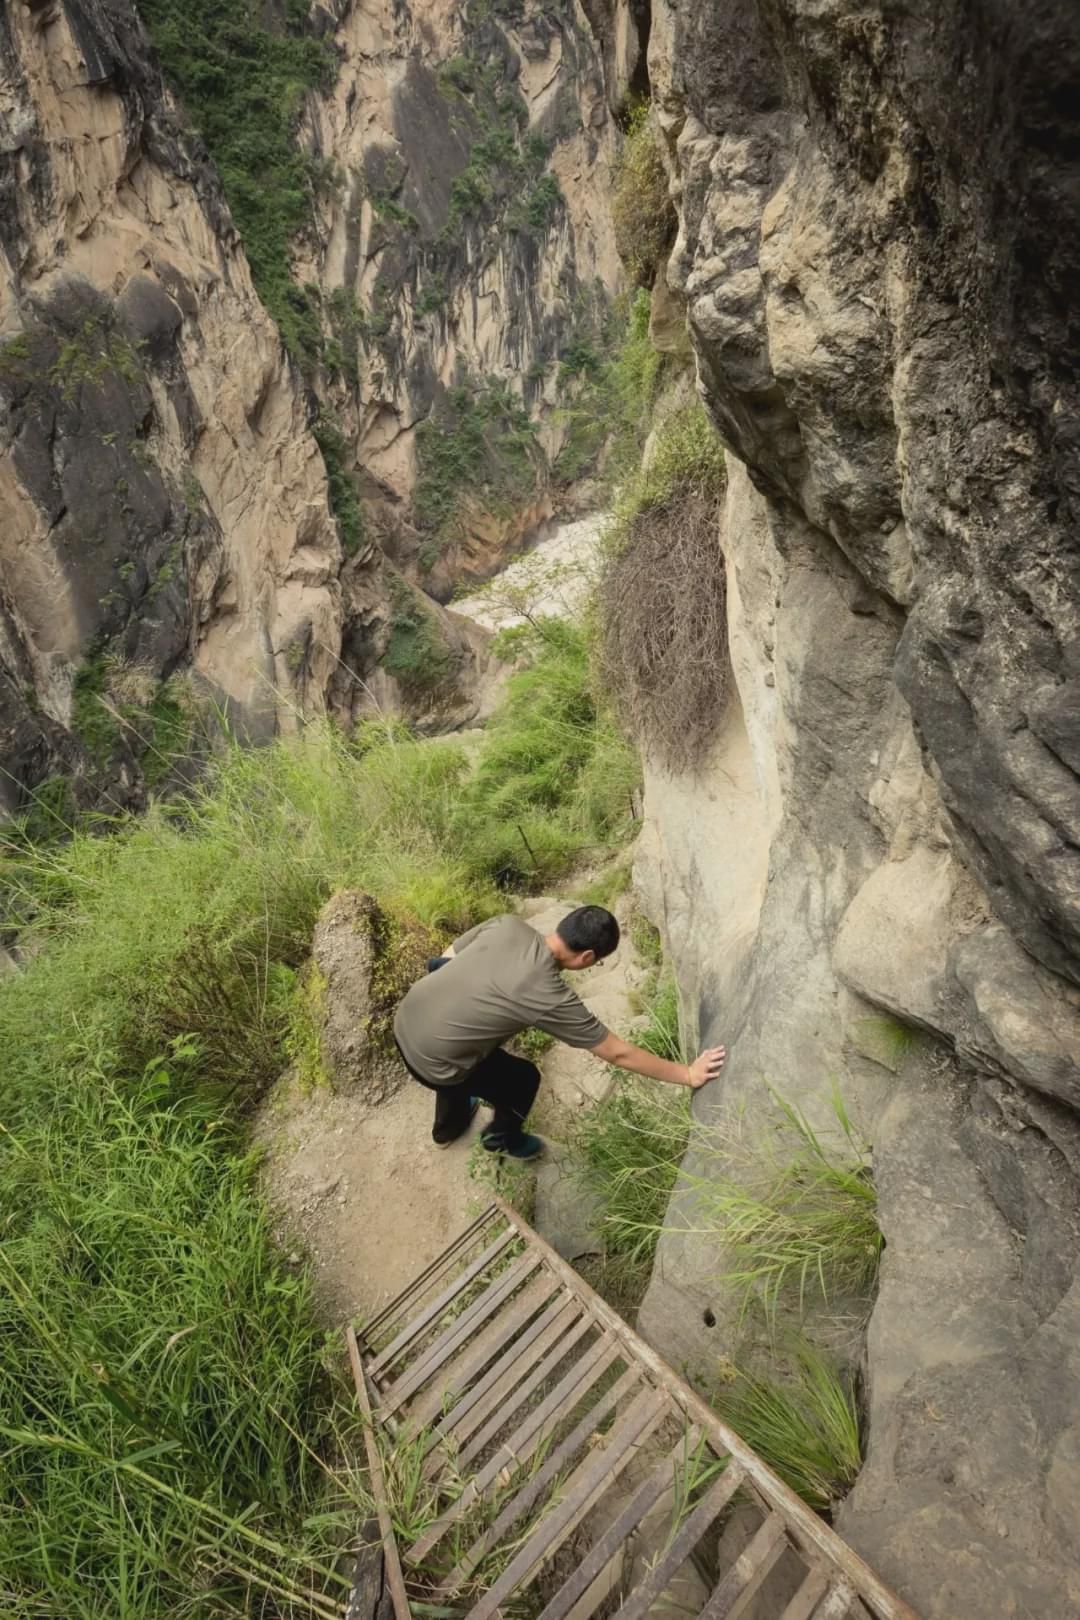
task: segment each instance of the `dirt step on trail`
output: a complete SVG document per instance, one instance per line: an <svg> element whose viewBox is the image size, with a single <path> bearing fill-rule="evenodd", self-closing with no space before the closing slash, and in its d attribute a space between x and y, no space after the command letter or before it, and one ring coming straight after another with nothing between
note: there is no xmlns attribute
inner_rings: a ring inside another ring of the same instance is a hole
<svg viewBox="0 0 1080 1620"><path fill-rule="evenodd" d="M280 1242L287 1253L309 1252L321 1303L333 1320L369 1314L402 1289L488 1201L487 1188L469 1175L470 1156L489 1111L482 1106L468 1135L443 1150L430 1141L434 1098L402 1071L402 1086L379 1106L354 1092L302 1091L285 1079L262 1110L255 1135L266 1150L264 1177ZM570 1260L596 1246L587 1201L569 1174L564 1144L577 1114L610 1091L615 1072L588 1053L554 1045L539 1059L544 1079L531 1122L544 1135L549 1151L538 1167L534 1224ZM603 1022L622 1034L632 1029L638 1011L635 993L647 975L625 930L618 952L595 968L573 976L573 985ZM549 933L576 901L542 897L523 902L520 912L540 933Z"/></svg>

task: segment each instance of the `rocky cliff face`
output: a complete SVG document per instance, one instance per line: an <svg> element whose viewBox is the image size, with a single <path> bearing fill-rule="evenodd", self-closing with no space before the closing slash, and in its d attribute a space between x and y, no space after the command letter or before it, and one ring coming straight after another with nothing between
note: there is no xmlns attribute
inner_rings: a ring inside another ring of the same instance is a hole
<svg viewBox="0 0 1080 1620"><path fill-rule="evenodd" d="M295 244L293 304L310 328L305 352L288 355L259 298L216 172L164 81L131 0L47 0L5 8L0 23L4 136L0 164L0 737L4 760L0 808L19 809L30 789L130 803L191 730L191 674L249 737L267 736L328 705L346 720L378 701L445 725L478 710L487 638L402 585L397 568L444 598L459 575L480 576L551 511L549 464L560 444L554 406L559 352L600 311L619 278L602 199L613 138L593 40L571 4L481 4L474 23L450 5L357 2L310 16L339 69L333 87L308 94L298 133L321 180L312 226ZM426 424L430 456L417 457Z"/></svg>
<svg viewBox="0 0 1080 1620"><path fill-rule="evenodd" d="M701 1040L724 1038L732 1052L724 1085L697 1102L706 1119L740 1100L757 1107L765 1077L824 1125L835 1079L872 1141L886 1251L867 1346L869 1455L840 1527L923 1614L1068 1616L1080 1602L1075 1506L1080 1490L1080 994L1080 711L1076 292L1080 170L1080 25L1072 6L768 4L710 6L655 0L646 55L681 225L666 279L686 299L703 397L732 455L720 544L727 558L734 692L708 765L693 781L649 771L648 830L638 875L664 926ZM677 1235L663 1239L642 1325L663 1350L707 1370L740 1336L706 1243ZM925 1033L901 1064L871 1038L886 1013Z"/></svg>
<svg viewBox="0 0 1080 1620"><path fill-rule="evenodd" d="M274 727L280 714L276 693L317 704L334 667L341 636L340 546L327 504L325 474L302 394L257 297L215 177L170 110L145 38L129 6L74 3L9 7L0 23L5 134L0 283L3 523L0 544L4 599L2 803L14 807L19 783L35 784L58 766L98 765L122 801L138 794L136 761L151 736L160 683L179 668L194 668L254 732ZM80 729L79 705L110 691L117 724L94 704L94 723ZM124 715L133 670L142 680L146 700Z"/></svg>
<svg viewBox="0 0 1080 1620"><path fill-rule="evenodd" d="M345 420L372 521L389 549L428 590L445 599L456 580L483 577L554 509L546 470L560 449L558 358L583 330L591 330L621 280L608 203L615 138L596 49L581 12L560 0L481 0L462 7L424 0L407 7L380 2L343 5L335 42L341 58L335 87L310 107L308 140L340 166L340 181L324 198L318 232L298 273L321 288L324 309L342 351L340 369L325 384ZM510 402L524 404L528 424Z"/></svg>

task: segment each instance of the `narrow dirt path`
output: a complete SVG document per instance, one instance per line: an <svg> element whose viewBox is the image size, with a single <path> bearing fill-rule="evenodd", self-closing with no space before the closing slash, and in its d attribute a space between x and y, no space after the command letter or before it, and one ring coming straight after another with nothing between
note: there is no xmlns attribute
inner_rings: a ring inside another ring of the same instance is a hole
<svg viewBox="0 0 1080 1620"><path fill-rule="evenodd" d="M469 1135L445 1149L436 1149L430 1137L433 1098L402 1072L402 1086L381 1106L351 1093L298 1092L284 1081L264 1109L255 1134L266 1151L265 1184L277 1218L277 1234L286 1252L305 1250L311 1256L322 1307L333 1321L370 1313L397 1292L428 1263L488 1200L485 1187L469 1175L470 1154L488 1112L482 1107ZM555 1045L540 1059L543 1081L532 1122L548 1143L548 1155L538 1168L535 1221L539 1230L569 1258L590 1248L590 1210L569 1173L565 1143L576 1115L608 1092L614 1072L590 1054ZM626 929L618 952L601 965L575 977L574 987L604 1023L622 1033L632 1028L637 1010L635 992L646 976ZM541 933L549 932L576 901L543 896L523 903L520 913Z"/></svg>

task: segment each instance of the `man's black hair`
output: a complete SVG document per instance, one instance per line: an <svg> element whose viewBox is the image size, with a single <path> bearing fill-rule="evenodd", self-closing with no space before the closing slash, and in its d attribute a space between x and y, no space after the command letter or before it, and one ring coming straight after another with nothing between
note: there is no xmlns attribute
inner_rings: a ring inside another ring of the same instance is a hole
<svg viewBox="0 0 1080 1620"><path fill-rule="evenodd" d="M620 936L619 924L613 914L604 908L596 905L586 905L571 911L557 926L556 932L567 947L574 952L593 951L598 960L608 956L617 948Z"/></svg>

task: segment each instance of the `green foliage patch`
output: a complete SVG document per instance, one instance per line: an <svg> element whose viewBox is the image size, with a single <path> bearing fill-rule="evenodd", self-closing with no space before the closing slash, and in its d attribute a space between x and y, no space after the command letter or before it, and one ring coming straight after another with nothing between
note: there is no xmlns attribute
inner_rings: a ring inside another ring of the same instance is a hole
<svg viewBox="0 0 1080 1620"><path fill-rule="evenodd" d="M413 505L419 524L436 541L434 556L442 544L457 536L464 501L474 502L488 512L505 513L533 498L542 477L543 457L537 441L537 429L519 400L505 383L492 381L483 384L465 381L450 391L435 406L430 417L418 426L416 435L419 475Z"/></svg>
<svg viewBox="0 0 1080 1620"><path fill-rule="evenodd" d="M414 700L430 699L453 689L461 660L460 655L445 639L434 609L426 604L422 595L398 576L393 576L391 592L393 612L389 642L382 661L384 669L398 681L406 696Z"/></svg>
<svg viewBox="0 0 1080 1620"><path fill-rule="evenodd" d="M617 250L634 282L643 287L651 286L664 265L676 232L676 215L668 194L668 180L659 145L659 135L651 119L649 100L641 99L632 106L615 176L612 204L612 212Z"/></svg>
<svg viewBox="0 0 1080 1620"><path fill-rule="evenodd" d="M452 58L440 68L438 80L443 96L468 110L459 127L468 128L471 138L468 162L451 184L447 218L435 248L444 254L457 251L467 227L480 227L505 234L543 237L564 203L556 176L546 168L551 148L548 139L536 133L525 134L529 112L517 86L505 76L505 58L481 27L475 26L467 54ZM470 22L477 26L492 14L489 8L479 17L477 0L470 7Z"/></svg>
<svg viewBox="0 0 1080 1620"><path fill-rule="evenodd" d="M548 620L519 642L519 653L529 659L529 667L512 675L504 702L487 729L482 755L461 800L462 827L473 826L475 856L501 881L525 888L563 875L584 853L602 853L625 841L633 829L629 800L640 779L638 761L595 692L584 631L566 621Z"/></svg>
<svg viewBox="0 0 1080 1620"><path fill-rule="evenodd" d="M314 181L319 178L296 144L295 125L304 92L332 80L335 59L326 44L306 32L307 7L302 0L287 0L277 9L257 7L252 0L142 0L139 10L157 46L166 75L176 87L216 166L243 241L257 290L292 353L305 363L316 362L321 350L321 321L310 295L293 282L289 258L289 240L310 221Z"/></svg>
<svg viewBox="0 0 1080 1620"><path fill-rule="evenodd" d="M342 547L348 557L354 555L360 549L364 536L364 515L353 480L346 468L346 448L344 438L325 414L320 412L312 430L323 456L327 475L329 503L335 518Z"/></svg>
<svg viewBox="0 0 1080 1620"><path fill-rule="evenodd" d="M723 1417L809 1506L824 1514L830 1514L854 1484L862 1462L859 1411L853 1390L837 1369L806 1341L796 1343L787 1379L783 1380L730 1367L728 1381L719 1386L712 1402Z"/></svg>
<svg viewBox="0 0 1080 1620"><path fill-rule="evenodd" d="M610 316L590 305L583 309L575 333L560 355L559 383L564 402L560 409L566 437L554 464L553 475L558 486L567 487L596 470L603 453L603 480L612 488L635 474L652 420L652 412L664 379L665 358L653 348L649 338L650 304L648 292L640 289L626 307Z"/></svg>

